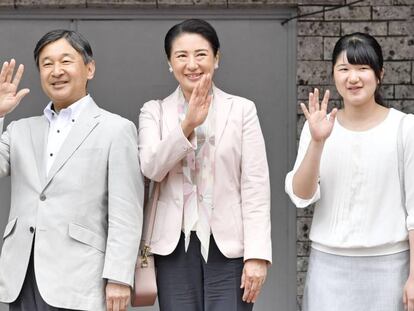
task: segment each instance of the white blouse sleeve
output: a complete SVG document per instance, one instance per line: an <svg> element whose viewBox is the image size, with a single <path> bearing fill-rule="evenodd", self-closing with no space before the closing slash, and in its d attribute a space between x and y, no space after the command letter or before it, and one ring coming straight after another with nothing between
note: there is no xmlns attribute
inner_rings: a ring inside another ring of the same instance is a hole
<svg viewBox="0 0 414 311"><path fill-rule="evenodd" d="M405 181L406 203L407 216L406 223L408 230L414 230L414 115L409 115L404 121L403 131L404 153L404 177Z"/></svg>
<svg viewBox="0 0 414 311"><path fill-rule="evenodd" d="M305 155L309 145L311 137L307 120L303 127L301 134L299 145L298 152L295 164L293 170L288 173L285 179L285 190L288 195L295 206L299 208L303 208L308 206L313 203L319 200L320 196L320 185L318 184L315 192L311 199L303 199L294 194L293 187L293 177L295 173L299 167Z"/></svg>

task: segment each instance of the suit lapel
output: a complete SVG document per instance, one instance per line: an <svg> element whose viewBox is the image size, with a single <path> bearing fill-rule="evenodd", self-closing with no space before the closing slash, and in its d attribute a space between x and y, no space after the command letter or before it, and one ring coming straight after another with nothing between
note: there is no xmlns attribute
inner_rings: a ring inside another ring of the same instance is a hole
<svg viewBox="0 0 414 311"><path fill-rule="evenodd" d="M35 153L36 163L38 171L39 178L42 185L45 183L46 179L45 156L45 152L49 128L49 124L45 116L42 116L38 118L34 118L30 119L30 130L34 153Z"/></svg>
<svg viewBox="0 0 414 311"><path fill-rule="evenodd" d="M229 117L233 101L231 95L228 94L213 86L214 102L216 117L216 123L215 128L216 126L216 130L215 137L216 135L215 143L216 148L220 142L222 136L225 128L227 124L228 118Z"/></svg>
<svg viewBox="0 0 414 311"><path fill-rule="evenodd" d="M98 125L99 121L100 110L93 100L90 101L81 113L79 117L63 144L57 155L56 159L51 167L47 177L47 185L61 168L68 160L89 135L94 128Z"/></svg>
<svg viewBox="0 0 414 311"><path fill-rule="evenodd" d="M173 93L163 100L162 104L163 110L163 125L165 125L163 128L163 133L162 137L166 137L166 134L170 132L179 125L179 118L177 105L178 105L180 98L180 88L178 87Z"/></svg>

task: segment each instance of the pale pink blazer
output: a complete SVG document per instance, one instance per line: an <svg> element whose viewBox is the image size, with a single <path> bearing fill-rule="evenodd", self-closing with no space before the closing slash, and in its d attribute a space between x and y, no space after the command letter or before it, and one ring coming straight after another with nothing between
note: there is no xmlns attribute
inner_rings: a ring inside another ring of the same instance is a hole
<svg viewBox="0 0 414 311"><path fill-rule="evenodd" d="M213 207L211 229L217 245L222 253L229 258L243 257L245 260L254 258L272 261L270 212L270 193L269 174L264 141L254 103L244 98L228 94L213 86L214 100L216 111L216 126L215 177ZM183 177L181 160L193 147L192 143L184 136L179 121L177 106L180 90L178 87L176 91L162 101L162 141L159 132L160 107L158 101L150 101L144 104L139 117L139 155L142 171L145 176L156 181L162 181L150 251L156 254L165 255L170 254L177 246L182 229L183 207Z"/></svg>

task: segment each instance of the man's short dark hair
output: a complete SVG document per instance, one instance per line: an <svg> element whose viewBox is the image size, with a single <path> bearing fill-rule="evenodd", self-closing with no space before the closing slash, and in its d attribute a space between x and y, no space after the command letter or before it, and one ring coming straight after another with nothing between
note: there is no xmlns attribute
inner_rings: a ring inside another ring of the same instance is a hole
<svg viewBox="0 0 414 311"><path fill-rule="evenodd" d="M79 33L75 31L63 29L56 29L58 30L53 30L47 33L38 41L34 50L34 58L37 66L39 69L39 57L40 53L45 46L58 40L62 38L66 39L71 46L81 55L85 64L90 63L93 59L93 55L91 47L88 41Z"/></svg>

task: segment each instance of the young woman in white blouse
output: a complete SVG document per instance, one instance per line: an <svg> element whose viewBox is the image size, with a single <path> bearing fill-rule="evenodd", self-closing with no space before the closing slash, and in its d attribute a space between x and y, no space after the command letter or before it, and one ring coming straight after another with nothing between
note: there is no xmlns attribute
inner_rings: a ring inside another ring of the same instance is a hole
<svg viewBox="0 0 414 311"><path fill-rule="evenodd" d="M402 130L404 161L406 202L403 206L398 166L397 140L400 123L405 114L384 105L379 92L384 73L381 47L374 38L366 34L354 33L340 38L333 51L332 68L335 85L343 100L343 108L327 114L329 91L325 93L322 101L319 105L319 93L317 89L310 93L308 109L302 102L301 107L307 120L302 131L297 158L293 170L286 175L286 191L296 206L302 208L316 202L310 236L312 245L303 303L303 311L328 311L336 310L359 311L387 311L414 310L414 259L409 250L414 248L414 206L414 117L404 118Z"/></svg>

